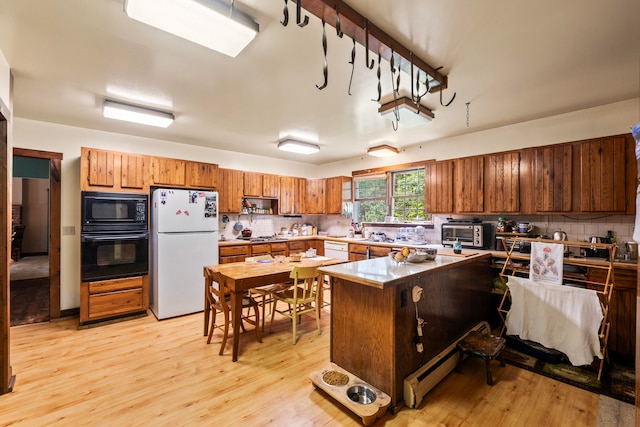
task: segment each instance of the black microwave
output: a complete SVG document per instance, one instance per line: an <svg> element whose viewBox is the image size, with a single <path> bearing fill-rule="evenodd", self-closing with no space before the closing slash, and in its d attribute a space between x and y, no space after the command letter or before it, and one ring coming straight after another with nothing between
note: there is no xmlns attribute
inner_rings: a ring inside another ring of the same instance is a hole
<svg viewBox="0 0 640 427"><path fill-rule="evenodd" d="M441 229L442 239L441 241L443 246L452 246L457 240L461 243L463 247L482 249L489 249L491 240L492 226L490 223L443 223Z"/></svg>
<svg viewBox="0 0 640 427"><path fill-rule="evenodd" d="M81 197L82 233L88 233L105 232L110 233L144 231L148 230L148 195L136 193L103 192L83 191Z"/></svg>

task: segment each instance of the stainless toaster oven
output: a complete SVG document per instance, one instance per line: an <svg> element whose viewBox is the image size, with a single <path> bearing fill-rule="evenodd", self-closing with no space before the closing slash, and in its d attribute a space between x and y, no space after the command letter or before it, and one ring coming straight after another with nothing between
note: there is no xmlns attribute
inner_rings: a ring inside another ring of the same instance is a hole
<svg viewBox="0 0 640 427"><path fill-rule="evenodd" d="M463 247L481 249L489 249L491 240L492 226L490 223L458 223L448 223L442 224L441 233L442 237L441 242L443 246L452 246L454 242L459 241Z"/></svg>

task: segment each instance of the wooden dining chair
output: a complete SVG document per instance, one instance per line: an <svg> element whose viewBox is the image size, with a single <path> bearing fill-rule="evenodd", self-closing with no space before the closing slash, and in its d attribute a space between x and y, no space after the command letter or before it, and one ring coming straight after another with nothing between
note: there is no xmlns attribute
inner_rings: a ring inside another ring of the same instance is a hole
<svg viewBox="0 0 640 427"><path fill-rule="evenodd" d="M276 311L292 320L293 330L293 344L295 345L297 341L297 335L296 331L298 319L303 313L314 312L319 336L321 332L320 324L319 286L321 286L322 276L317 270L317 267L297 267L292 270L290 277L294 282L292 287L278 291L273 292L273 296L274 300L269 331L271 331ZM277 307L278 300L288 304L288 309L279 310Z"/></svg>
<svg viewBox="0 0 640 427"><path fill-rule="evenodd" d="M218 274L213 272L209 268L205 268L205 277L207 290L206 294L210 309L210 326L207 340L207 344L210 344L215 328L221 329L223 333L222 341L219 354L223 355L229 333L229 327L235 319L231 319L231 310L229 305L230 295L224 282L224 278ZM246 315L242 314L239 320L242 330L246 332L243 321L253 325L255 330L257 341L262 343L260 331L260 316L257 302L248 296L243 296L241 314L246 308L253 309L255 316ZM218 311L223 314L223 324L216 324L216 315Z"/></svg>
<svg viewBox="0 0 640 427"><path fill-rule="evenodd" d="M258 302L262 312L262 330L263 332L265 327L266 309L267 305L271 306L273 299L273 292L279 291L291 286L293 283L279 283L275 284L271 284L253 288L249 292L251 294L260 296L261 298ZM244 258L246 262L256 262L260 260L269 260L274 258L269 254L262 255Z"/></svg>

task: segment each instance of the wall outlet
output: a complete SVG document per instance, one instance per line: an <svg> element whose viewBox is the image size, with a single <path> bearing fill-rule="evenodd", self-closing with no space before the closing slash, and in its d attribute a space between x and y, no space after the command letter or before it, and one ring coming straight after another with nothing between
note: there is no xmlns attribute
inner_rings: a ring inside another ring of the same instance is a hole
<svg viewBox="0 0 640 427"><path fill-rule="evenodd" d="M65 235L75 235L75 226L63 226L62 229L62 234Z"/></svg>

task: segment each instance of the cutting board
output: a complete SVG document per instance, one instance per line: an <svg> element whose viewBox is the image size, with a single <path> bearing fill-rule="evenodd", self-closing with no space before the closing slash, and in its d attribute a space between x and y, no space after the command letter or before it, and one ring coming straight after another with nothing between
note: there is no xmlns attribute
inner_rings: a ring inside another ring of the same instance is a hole
<svg viewBox="0 0 640 427"><path fill-rule="evenodd" d="M448 256L461 257L467 257L475 255L477 255L479 252L472 251L463 249L461 253L459 254L455 254L453 250L454 249L448 248L438 249L438 255Z"/></svg>
<svg viewBox="0 0 640 427"><path fill-rule="evenodd" d="M346 236L346 235L330 234L326 237L335 238L345 238Z"/></svg>

